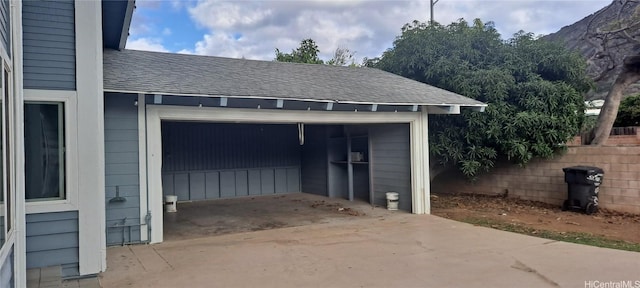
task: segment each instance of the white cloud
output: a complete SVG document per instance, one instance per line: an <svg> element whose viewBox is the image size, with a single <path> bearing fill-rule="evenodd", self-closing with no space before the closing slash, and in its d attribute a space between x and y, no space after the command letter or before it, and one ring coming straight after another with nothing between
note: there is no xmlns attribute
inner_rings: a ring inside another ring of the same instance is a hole
<svg viewBox="0 0 640 288"><path fill-rule="evenodd" d="M140 38L136 39L127 41L126 49L137 50L153 51L160 52L170 52L162 44L162 40L155 38Z"/></svg>
<svg viewBox="0 0 640 288"><path fill-rule="evenodd" d="M350 0L244 1L214 0L182 1L172 0L173 5L188 12L195 26L205 30L201 39L190 48L179 52L253 59L272 60L275 55L275 47L287 52L297 47L302 39L311 38L316 41L321 51L321 58L329 59L337 47L345 47L357 52L357 58L378 56L392 45L393 41L400 33L403 25L416 19L427 22L429 15L429 0ZM559 0L551 1L529 0L441 0L435 7L435 20L446 25L461 18L471 21L476 18L494 22L505 39L520 30L541 34L555 32L565 25L571 24L609 4L611 0ZM146 40L150 47L162 48L161 42Z"/></svg>
<svg viewBox="0 0 640 288"><path fill-rule="evenodd" d="M251 7L248 5L243 5L245 2L224 2L212 0L213 1L199 1L197 5L188 9L192 16L198 24L211 29L230 28L246 26L252 26L268 17L272 12L268 9L263 9L260 7Z"/></svg>
<svg viewBox="0 0 640 288"><path fill-rule="evenodd" d="M166 27L165 27L162 32L162 35L166 36L170 36L172 34L172 30L170 28Z"/></svg>

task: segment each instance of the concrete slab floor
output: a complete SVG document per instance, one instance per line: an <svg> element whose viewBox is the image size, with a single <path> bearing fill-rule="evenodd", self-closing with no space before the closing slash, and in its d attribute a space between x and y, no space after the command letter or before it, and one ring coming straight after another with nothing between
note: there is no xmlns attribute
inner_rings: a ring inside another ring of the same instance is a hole
<svg viewBox="0 0 640 288"><path fill-rule="evenodd" d="M26 273L27 283L27 288L101 288L97 277L93 277L78 279L63 280L61 274L61 266L49 266L51 267L34 268L28 269Z"/></svg>
<svg viewBox="0 0 640 288"><path fill-rule="evenodd" d="M640 281L640 253L622 251L553 241L471 225L429 215L415 215L404 213L395 213L377 218L359 217L348 220L285 228L231 234L187 240L176 240L154 245L144 245L108 248L107 252L108 270L100 275L102 287L466 287L470 286L491 287L587 287L588 281L633 281Z"/></svg>
<svg viewBox="0 0 640 288"><path fill-rule="evenodd" d="M343 199L330 198L304 193L287 194L204 201L178 203L176 214L164 212L164 240L169 241L189 239L234 233L264 230L268 229L299 226L313 224L346 221L360 217L381 217L390 213L386 208L379 207L375 208L363 201L350 201ZM394 212L398 213L409 213L407 212Z"/></svg>
<svg viewBox="0 0 640 288"><path fill-rule="evenodd" d="M62 283L61 271L62 271L60 266L51 266L49 267L45 267L28 269L26 275L28 288L40 288L61 287Z"/></svg>

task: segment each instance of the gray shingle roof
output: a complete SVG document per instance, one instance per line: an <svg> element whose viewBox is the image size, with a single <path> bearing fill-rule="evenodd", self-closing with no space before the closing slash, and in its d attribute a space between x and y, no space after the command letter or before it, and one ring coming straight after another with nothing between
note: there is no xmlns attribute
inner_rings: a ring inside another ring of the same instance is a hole
<svg viewBox="0 0 640 288"><path fill-rule="evenodd" d="M129 50L122 51L108 49L104 51L104 90L136 93L240 97L275 98L318 101L336 101L344 103L429 105L441 105L484 106L481 102L441 89L376 69L367 68L340 67L325 65L286 63L179 54Z"/></svg>

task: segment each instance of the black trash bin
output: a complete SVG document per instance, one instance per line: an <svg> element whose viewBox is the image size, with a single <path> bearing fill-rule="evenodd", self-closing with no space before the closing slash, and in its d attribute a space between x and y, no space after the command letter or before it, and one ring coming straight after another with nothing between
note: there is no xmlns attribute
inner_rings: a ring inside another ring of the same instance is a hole
<svg viewBox="0 0 640 288"><path fill-rule="evenodd" d="M568 183L568 199L563 202L562 210L578 209L584 210L587 215L591 214L597 211L598 207L598 197L599 189L603 179L604 173L603 169L597 167L585 166L575 166L563 168L565 175L565 182Z"/></svg>

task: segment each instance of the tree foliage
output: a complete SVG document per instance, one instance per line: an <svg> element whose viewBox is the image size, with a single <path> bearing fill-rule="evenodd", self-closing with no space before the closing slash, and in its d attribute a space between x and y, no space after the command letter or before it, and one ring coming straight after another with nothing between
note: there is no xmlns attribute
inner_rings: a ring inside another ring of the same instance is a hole
<svg viewBox="0 0 640 288"><path fill-rule="evenodd" d="M350 49L342 47L338 47L334 52L334 53L333 57L329 60L328 60L326 64L330 65L341 66L356 66L355 61L355 52L352 52Z"/></svg>
<svg viewBox="0 0 640 288"><path fill-rule="evenodd" d="M523 165L536 157L552 157L557 149L570 138L578 133L584 118L584 103L582 94L589 89L590 83L585 74L585 61L578 55L568 51L560 45L537 39L530 33L519 32L505 42L491 23L482 23L478 18L471 24L462 19L447 26L415 22L404 26L401 35L395 40L394 45L379 58L368 60L366 65L371 66L470 97L489 104L484 114L463 109L461 116L430 115L429 130L432 174L437 174L438 168L455 166L470 178L493 167L496 162L503 158Z"/></svg>
<svg viewBox="0 0 640 288"><path fill-rule="evenodd" d="M281 52L277 47L276 50L276 56L275 60L281 62L307 63L308 64L323 64L323 62L318 56L319 52L320 52L314 40L310 39L305 39L301 41L299 48L293 49L291 53L285 53Z"/></svg>
<svg viewBox="0 0 640 288"><path fill-rule="evenodd" d="M301 42L299 47L290 53L283 53L276 47L276 56L275 60L281 62L307 63L308 64L324 64L338 66L348 66L353 67L360 66L355 63L355 53L349 49L344 47L339 47L335 50L332 58L325 63L324 61L320 59L318 55L320 51L314 40L310 39L303 39Z"/></svg>
<svg viewBox="0 0 640 288"><path fill-rule="evenodd" d="M620 105L615 122L614 126L619 127L640 126L640 94L636 95L630 96L621 101Z"/></svg>

